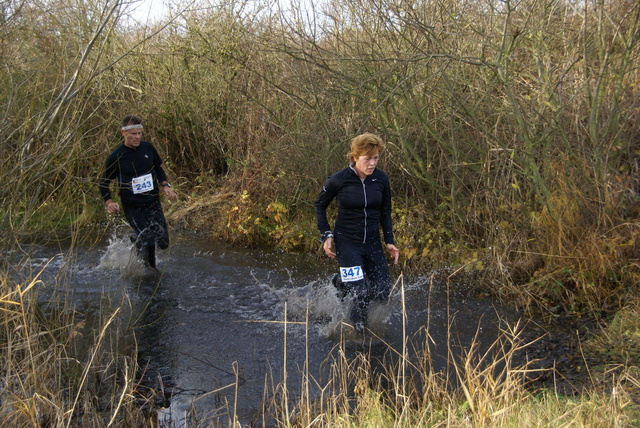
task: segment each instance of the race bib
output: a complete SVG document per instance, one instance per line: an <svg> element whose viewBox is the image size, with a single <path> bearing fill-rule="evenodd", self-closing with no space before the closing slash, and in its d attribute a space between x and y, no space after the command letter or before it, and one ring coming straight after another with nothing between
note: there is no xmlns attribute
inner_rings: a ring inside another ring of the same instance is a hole
<svg viewBox="0 0 640 428"><path fill-rule="evenodd" d="M342 282L351 282L361 280L365 277L362 268L359 266L355 266L353 267L341 267L340 270L341 278Z"/></svg>
<svg viewBox="0 0 640 428"><path fill-rule="evenodd" d="M133 178L132 181L132 190L134 194L138 194L143 193L150 191L154 189L154 185L152 175L151 173L145 175Z"/></svg>

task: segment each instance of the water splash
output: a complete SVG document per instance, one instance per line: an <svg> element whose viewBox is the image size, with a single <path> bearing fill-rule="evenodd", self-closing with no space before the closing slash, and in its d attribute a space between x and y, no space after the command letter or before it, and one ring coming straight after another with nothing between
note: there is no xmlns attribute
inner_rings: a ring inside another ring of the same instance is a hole
<svg viewBox="0 0 640 428"><path fill-rule="evenodd" d="M326 338L333 339L343 337L356 339L362 336L353 329L349 316L351 307L353 303L352 298L348 297L341 299L337 296L336 290L329 280L319 279L300 287L274 289L270 290L278 296L282 305L287 304L287 317L289 321L303 322L307 320L311 326L317 330L318 334ZM393 296L386 303L372 302L369 307L368 328L368 333L375 336L384 337L390 320L398 308L396 300Z"/></svg>
<svg viewBox="0 0 640 428"><path fill-rule="evenodd" d="M117 237L115 234L109 238L109 243L104 253L100 258L97 269L104 270L119 270L122 277L129 278L144 278L156 275L156 271L147 267L137 255L134 246L128 238Z"/></svg>

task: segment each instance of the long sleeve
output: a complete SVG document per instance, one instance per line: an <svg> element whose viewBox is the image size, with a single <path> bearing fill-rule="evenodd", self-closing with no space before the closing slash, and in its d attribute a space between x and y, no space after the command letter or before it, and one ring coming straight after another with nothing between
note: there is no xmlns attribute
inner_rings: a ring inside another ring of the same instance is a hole
<svg viewBox="0 0 640 428"><path fill-rule="evenodd" d="M382 228L384 240L386 244L395 244L394 239L392 221L392 212L391 191L388 179L385 183L383 194L383 199L380 211L380 224Z"/></svg>
<svg viewBox="0 0 640 428"><path fill-rule="evenodd" d="M110 184L113 180L117 178L117 162L115 162L110 155L105 163L105 167L102 175L100 179L98 184L100 193L104 201L112 199L110 188Z"/></svg>
<svg viewBox="0 0 640 428"><path fill-rule="evenodd" d="M162 161L156 149L152 146L153 153L154 159L154 169L156 176L157 181L158 183L162 183L164 181L168 181L167 175L162 166Z"/></svg>
<svg viewBox="0 0 640 428"><path fill-rule="evenodd" d="M336 196L336 191L330 176L326 181L314 205L317 224L317 226L321 234L331 230L327 217L327 208Z"/></svg>

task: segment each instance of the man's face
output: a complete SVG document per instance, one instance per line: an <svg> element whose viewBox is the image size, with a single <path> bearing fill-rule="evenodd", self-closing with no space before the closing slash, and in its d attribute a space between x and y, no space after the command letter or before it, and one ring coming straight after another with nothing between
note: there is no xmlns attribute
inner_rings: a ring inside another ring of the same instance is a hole
<svg viewBox="0 0 640 428"><path fill-rule="evenodd" d="M138 147L140 143L142 135L142 129L133 129L129 130L120 130L124 138L124 145L130 148L134 149Z"/></svg>

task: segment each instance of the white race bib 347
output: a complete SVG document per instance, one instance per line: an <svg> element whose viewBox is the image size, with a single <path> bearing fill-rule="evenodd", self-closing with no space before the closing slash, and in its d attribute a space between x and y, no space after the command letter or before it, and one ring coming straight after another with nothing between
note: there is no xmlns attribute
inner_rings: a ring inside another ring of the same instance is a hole
<svg viewBox="0 0 640 428"><path fill-rule="evenodd" d="M342 282L351 282L361 280L365 277L362 268L359 266L355 266L353 267L341 267L340 270L341 278Z"/></svg>

